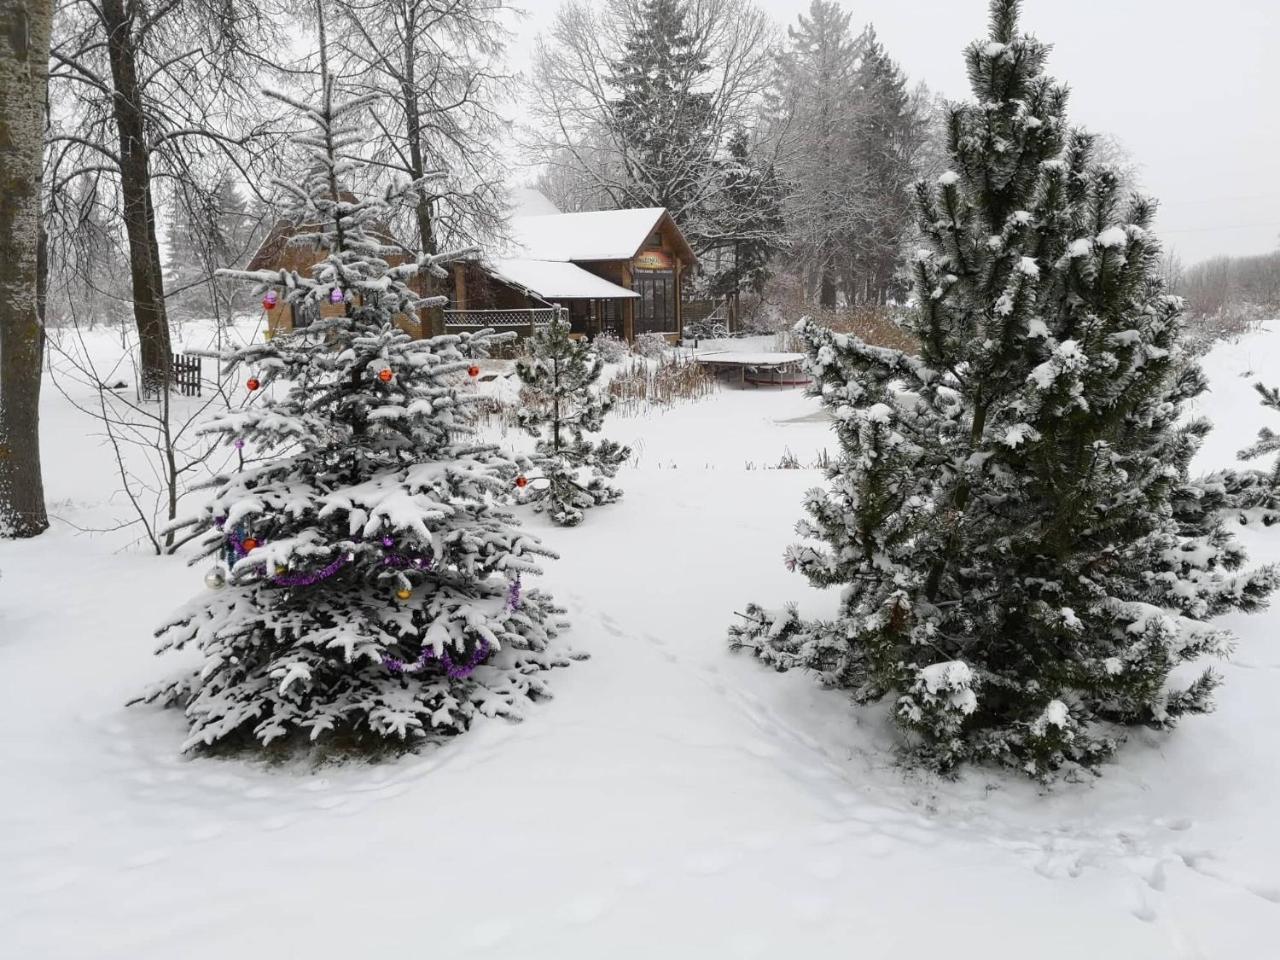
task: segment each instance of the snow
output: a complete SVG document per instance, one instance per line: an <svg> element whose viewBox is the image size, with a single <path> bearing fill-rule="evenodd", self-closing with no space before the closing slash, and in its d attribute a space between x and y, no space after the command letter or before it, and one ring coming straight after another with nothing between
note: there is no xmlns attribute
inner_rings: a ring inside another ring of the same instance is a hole
<svg viewBox="0 0 1280 960"><path fill-rule="evenodd" d="M703 351L699 350L692 353L701 363L738 365L749 367L778 367L790 364L797 364L804 360L804 354L792 352L738 350L717 350Z"/></svg>
<svg viewBox="0 0 1280 960"><path fill-rule="evenodd" d="M835 448L826 414L800 390L721 389L706 400L609 420L607 435L637 450L617 479L627 496L567 531L522 510L529 525L562 555L541 580L569 610L571 643L592 656L555 676L555 695L518 724L486 719L461 739L395 761L314 768L180 757L185 725L176 713L121 704L168 669L151 654L153 626L201 585L202 570L130 548L131 532L77 533L77 527L108 527L126 508L98 430L48 384L41 399L46 481L55 527L37 540L0 544L0 957L102 960L399 957L414 938L430 937L430 952L466 958L849 957L945 956L951 960L1263 957L1280 938L1280 758L1270 733L1280 724L1280 653L1274 643L1280 612L1224 619L1240 637L1213 715L1186 720L1173 734L1137 729L1102 779L1045 790L982 768L949 783L895 767L888 707L860 708L801 674L778 675L725 650L725 628L746 601L799 602L805 615L832 615L839 591L815 592L781 563L806 490L823 482L818 456ZM1196 469L1226 465L1268 420L1250 385L1280 369L1280 323L1211 352L1205 363L1212 387L1195 410L1217 421ZM1280 532L1243 530L1253 561L1280 559ZM118 333L100 328L87 336L100 357L118 350ZM768 470L790 451L806 469Z"/></svg>
<svg viewBox="0 0 1280 960"><path fill-rule="evenodd" d="M487 261L487 265L497 277L546 298L568 299L581 298L621 299L638 298L639 294L597 276L574 264L561 261L499 258Z"/></svg>
<svg viewBox="0 0 1280 960"><path fill-rule="evenodd" d="M939 176L937 181L940 186L947 187L956 184L959 180L959 174L952 170L948 170Z"/></svg>
<svg viewBox="0 0 1280 960"><path fill-rule="evenodd" d="M532 187L521 187L510 190L511 216L529 216L552 215L561 213L560 209L542 192Z"/></svg>
<svg viewBox="0 0 1280 960"><path fill-rule="evenodd" d="M1099 233L1096 239L1097 244L1101 247L1106 248L1123 247L1126 243L1128 239L1126 232L1122 227L1116 226L1112 226Z"/></svg>
<svg viewBox="0 0 1280 960"><path fill-rule="evenodd" d="M623 210L583 212L511 217L509 230L512 240L511 256L525 259L559 261L628 260L635 256L664 213L663 208L639 208Z"/></svg>

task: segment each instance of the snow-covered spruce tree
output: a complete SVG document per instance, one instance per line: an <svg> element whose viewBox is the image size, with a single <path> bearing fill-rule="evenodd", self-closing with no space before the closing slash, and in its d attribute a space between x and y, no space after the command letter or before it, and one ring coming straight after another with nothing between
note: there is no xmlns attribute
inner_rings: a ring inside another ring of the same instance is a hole
<svg viewBox="0 0 1280 960"><path fill-rule="evenodd" d="M1267 426L1259 430L1257 441L1239 454L1240 460L1252 460L1274 454L1280 453L1280 436ZM1260 382L1254 384L1262 405L1272 411L1280 412L1280 388L1268 386ZM1269 479L1273 490L1280 494L1280 457L1277 457L1270 470Z"/></svg>
<svg viewBox="0 0 1280 960"><path fill-rule="evenodd" d="M554 522L567 527L581 523L585 509L618 500L623 491L607 482L630 455L630 449L609 440L588 438L585 434L598 432L613 400L597 387L604 361L593 353L587 342L572 339L569 320L560 315L529 338L529 355L517 361L517 372L523 385L519 423L537 439L532 464L537 473L526 490L525 499L534 503L536 510L546 510Z"/></svg>
<svg viewBox="0 0 1280 960"><path fill-rule="evenodd" d="M1180 344L1179 301L1161 292L1150 201L1119 196L1114 175L1090 161L1091 138L1066 125L1067 91L1042 74L1048 47L1017 31L1018 0L992 0L990 37L965 52L976 102L953 107L949 120L951 171L916 190L925 247L913 263L920 311L908 324L919 342L919 355L869 345L801 321L816 393L833 414L841 453L829 472L830 489L810 492L800 533L824 544L791 547L786 560L816 585L844 588L838 618L807 624L791 609L772 614L753 604L730 638L777 668L808 667L865 703L892 696L910 758L944 772L970 760L995 760L1043 777L1064 766L1091 768L1114 751L1123 724L1169 727L1183 714L1208 711L1218 678L1208 670L1186 685L1172 682L1174 667L1227 649L1231 636L1208 621L1225 610L1258 610L1279 580L1275 568L1242 573L1243 553L1212 511L1182 516L1173 505L1188 490L1188 464L1210 424L1182 418L1184 403L1205 389L1204 376Z"/></svg>
<svg viewBox="0 0 1280 960"><path fill-rule="evenodd" d="M551 555L503 508L511 495L516 464L472 437L466 370L492 334L413 340L392 322L424 305L407 282L445 258L423 256L389 267L395 252L370 229L387 215L383 203L356 200L338 187L355 171L346 155L364 136L355 123L362 100L339 101L328 82L319 105L296 104L315 123L316 133L297 139L314 163L301 185L279 184L297 199L298 242L316 244L319 258L309 278L289 271L231 272L299 307L314 300L345 304L344 314L226 356L244 371L252 398L244 408L218 416L205 429L254 454L245 469L216 479L209 504L196 519L203 556L216 558L207 593L181 609L158 631L163 651L195 645L203 656L195 668L141 698L184 707L190 726L186 748L329 742L344 748L373 749L464 730L477 714L518 717L531 698L547 693L540 671L567 662L550 648L562 612L537 590L522 590L521 577L538 573L537 558Z"/></svg>

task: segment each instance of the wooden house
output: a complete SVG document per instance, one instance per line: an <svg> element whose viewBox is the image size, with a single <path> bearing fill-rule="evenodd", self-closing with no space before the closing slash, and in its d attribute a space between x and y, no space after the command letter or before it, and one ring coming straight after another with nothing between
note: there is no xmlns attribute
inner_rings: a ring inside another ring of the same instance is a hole
<svg viewBox="0 0 1280 960"><path fill-rule="evenodd" d="M278 220L246 266L247 270L288 270L309 278L312 268L321 257L314 243L298 239L299 235L314 234L319 230L316 224L298 224L289 220ZM308 326L318 318L341 315L345 309L345 304L309 304L304 307L289 303L281 296L275 306L265 309L267 320L267 337ZM433 321L439 326L439 318L430 316L434 311L423 310L418 316L397 316L396 324L416 338L431 334ZM394 245L389 229L384 226L375 226L371 233L380 242ZM401 265L410 258L406 255L391 254L385 258L391 266ZM344 191L341 198L354 203L355 196ZM409 285L420 292L420 283L416 280Z"/></svg>
<svg viewBox="0 0 1280 960"><path fill-rule="evenodd" d="M694 252L668 212L660 207L627 210L556 213L512 217L510 228L512 241L504 256L484 256L454 266L451 302L445 312L446 326L493 322L505 311L557 308L566 310L575 333L589 337L605 331L628 341L643 333L657 333L675 342L683 333L682 286L696 262Z"/></svg>
<svg viewBox="0 0 1280 960"><path fill-rule="evenodd" d="M683 334L682 286L696 262L692 249L668 213L662 208L514 216L510 223L511 239L500 255L481 255L453 264L451 280L432 292L450 297L441 316L400 317L398 324L417 337L437 332L495 327L525 333L561 310L568 315L575 334L591 337L606 331L628 342L645 333L657 333L676 343ZM307 276L318 255L313 245L293 239L310 228L283 221L277 223L248 264L247 269L289 269ZM344 306L325 304L310 308L314 316L295 316L295 308L282 300L267 311L268 336L307 325L316 318L340 313ZM388 258L393 265L404 258Z"/></svg>

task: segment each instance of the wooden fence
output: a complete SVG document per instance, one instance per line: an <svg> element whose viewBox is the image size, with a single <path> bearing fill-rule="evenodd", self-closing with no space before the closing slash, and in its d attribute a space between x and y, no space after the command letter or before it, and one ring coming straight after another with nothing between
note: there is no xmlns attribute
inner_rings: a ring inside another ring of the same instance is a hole
<svg viewBox="0 0 1280 960"><path fill-rule="evenodd" d="M201 357L183 354L172 354L170 362L170 380L172 387L184 396L194 397L202 395L202 380ZM158 396L158 390L148 383L140 383L139 399L153 399Z"/></svg>

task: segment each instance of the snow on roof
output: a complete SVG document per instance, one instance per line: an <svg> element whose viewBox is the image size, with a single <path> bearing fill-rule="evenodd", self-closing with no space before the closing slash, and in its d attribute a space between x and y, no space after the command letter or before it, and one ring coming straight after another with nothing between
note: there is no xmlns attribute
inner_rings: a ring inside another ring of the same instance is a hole
<svg viewBox="0 0 1280 960"><path fill-rule="evenodd" d="M513 217L509 223L513 244L521 258L549 261L625 260L634 257L665 212L662 207L585 212Z"/></svg>
<svg viewBox="0 0 1280 960"><path fill-rule="evenodd" d="M801 353L787 352L710 351L693 353L694 359L701 363L753 367L779 367L799 363L805 359L805 355Z"/></svg>
<svg viewBox="0 0 1280 960"><path fill-rule="evenodd" d="M561 213L560 209L540 191L531 187L517 187L510 190L511 210L513 216L557 215Z"/></svg>
<svg viewBox="0 0 1280 960"><path fill-rule="evenodd" d="M497 278L545 298L566 299L584 298L614 299L639 297L636 293L595 275L571 263L557 261L516 258L499 258L487 261L486 265Z"/></svg>

